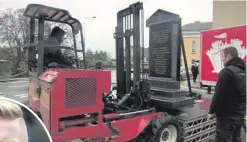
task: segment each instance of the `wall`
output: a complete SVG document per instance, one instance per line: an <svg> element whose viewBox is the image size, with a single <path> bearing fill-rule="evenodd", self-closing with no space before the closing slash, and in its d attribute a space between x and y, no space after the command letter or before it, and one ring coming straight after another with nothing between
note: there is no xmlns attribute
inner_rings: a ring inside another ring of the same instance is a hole
<svg viewBox="0 0 247 142"><path fill-rule="evenodd" d="M184 43L186 55L188 67L190 67L192 63L192 59L200 60L200 36L196 36L194 37L190 36L190 37L183 36ZM192 44L193 40L195 43L195 50L196 48L195 52L192 52ZM183 56L181 53L181 64L184 65Z"/></svg>
<svg viewBox="0 0 247 142"><path fill-rule="evenodd" d="M246 1L242 1L228 0L229 1L214 0L213 3L213 29L232 26L238 25L242 25L246 24Z"/></svg>

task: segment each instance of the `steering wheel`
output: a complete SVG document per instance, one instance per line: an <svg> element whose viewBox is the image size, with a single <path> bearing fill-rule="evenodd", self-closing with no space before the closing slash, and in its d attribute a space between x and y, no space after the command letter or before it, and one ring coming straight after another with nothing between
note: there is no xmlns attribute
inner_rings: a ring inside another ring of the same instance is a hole
<svg viewBox="0 0 247 142"><path fill-rule="evenodd" d="M49 48L62 49L71 50L75 52L83 52L83 50L78 50L71 47L65 46L61 46L53 45L45 44L44 46L48 47ZM73 64L77 61L75 60L80 60L76 58L71 56L66 56L66 58Z"/></svg>
<svg viewBox="0 0 247 142"><path fill-rule="evenodd" d="M53 47L61 49L65 49L79 52L83 52L83 50L74 49L74 48L66 46L59 46L55 45L45 44L44 46L49 48L53 48Z"/></svg>
<svg viewBox="0 0 247 142"><path fill-rule="evenodd" d="M74 69L74 67L71 67L63 64L59 64L55 62L52 62L48 64L47 68L69 68Z"/></svg>
<svg viewBox="0 0 247 142"><path fill-rule="evenodd" d="M79 52L83 52L83 50L74 49L74 48L66 46L59 46L60 50L61 49L71 50L75 52L75 51ZM66 57L70 59L70 61L74 62L72 63L74 64L76 60L80 60L79 59L71 56Z"/></svg>
<svg viewBox="0 0 247 142"><path fill-rule="evenodd" d="M84 51L82 50L74 49L74 48L66 46L59 46L59 48L64 49L75 51L80 52Z"/></svg>

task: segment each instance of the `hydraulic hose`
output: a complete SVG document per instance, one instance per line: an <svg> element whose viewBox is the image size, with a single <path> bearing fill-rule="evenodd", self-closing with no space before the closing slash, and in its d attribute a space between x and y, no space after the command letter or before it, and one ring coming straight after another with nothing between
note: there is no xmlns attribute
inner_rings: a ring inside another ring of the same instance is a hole
<svg viewBox="0 0 247 142"><path fill-rule="evenodd" d="M123 98L123 100L122 98L118 104L117 103L118 106L123 108L126 109L133 111L139 110L142 106L143 104L143 100L139 92L138 94L139 98L141 102L140 101L140 105L136 108L134 109L127 107L122 106L123 102L124 102L128 99L130 95L127 96L126 94ZM126 96L126 97L125 98L125 96Z"/></svg>
<svg viewBox="0 0 247 142"><path fill-rule="evenodd" d="M110 121L106 121L108 120L104 117L103 116L103 120L105 120L107 125L109 128L115 135L113 135L109 137L105 137L104 140L105 141L109 142L115 139L120 137L120 130L119 130L113 126L112 127L112 123Z"/></svg>

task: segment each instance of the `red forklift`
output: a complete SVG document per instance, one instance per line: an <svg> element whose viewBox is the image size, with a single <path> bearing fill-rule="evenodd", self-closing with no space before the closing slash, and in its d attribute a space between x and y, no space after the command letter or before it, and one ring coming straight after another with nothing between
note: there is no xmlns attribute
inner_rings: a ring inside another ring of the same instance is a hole
<svg viewBox="0 0 247 142"><path fill-rule="evenodd" d="M181 18L176 14L159 9L145 22L149 29L149 71L145 72L141 69L143 65L144 57L144 26L143 3L137 2L122 10L117 13L117 22L116 31L114 37L116 41L117 79L117 85L111 88L111 71L103 70L91 70L87 69L85 56L83 56L83 63L79 65L77 57L78 51L85 55L85 49L82 41L82 50L78 50L75 44L74 48L68 47L60 47L63 48L74 50L77 69L72 69L57 67L52 67L44 68L44 46L49 47L49 45L44 45L44 21L50 21L67 24L72 27L74 38L76 44L76 34L80 33L82 40L82 27L79 21L71 17L68 11L60 9L37 4L32 4L28 5L24 13L25 16L30 18L30 45L28 49L29 73L29 104L32 110L38 113L48 130L54 142L64 142L78 140L85 142L87 141L138 142L197 142L206 141L215 136L215 118L208 121L206 117L208 108L201 103L196 102L194 95L191 90L185 52L183 52L189 85L189 91L180 89L180 67L181 45L183 51L185 51L181 31ZM35 21L38 21L38 44L34 44ZM84 70L80 69L80 65L84 65ZM112 90L117 90L115 95ZM37 59L33 58L38 54ZM130 77L133 72L133 79ZM131 55L134 55L131 61Z"/></svg>

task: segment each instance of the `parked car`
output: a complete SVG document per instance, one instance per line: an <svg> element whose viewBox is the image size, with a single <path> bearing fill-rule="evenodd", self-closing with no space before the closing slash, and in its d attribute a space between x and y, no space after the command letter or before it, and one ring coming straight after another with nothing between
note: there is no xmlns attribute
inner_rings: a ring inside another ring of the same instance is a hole
<svg viewBox="0 0 247 142"><path fill-rule="evenodd" d="M186 71L184 67L180 69L180 80L183 80L187 78L186 73ZM189 67L188 70L190 78L192 78L192 73Z"/></svg>

